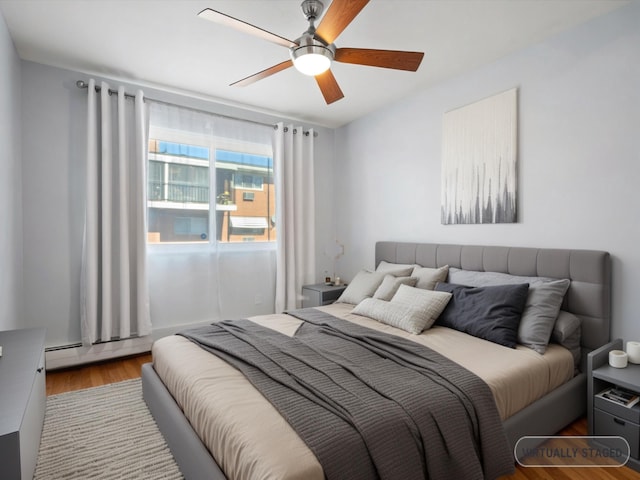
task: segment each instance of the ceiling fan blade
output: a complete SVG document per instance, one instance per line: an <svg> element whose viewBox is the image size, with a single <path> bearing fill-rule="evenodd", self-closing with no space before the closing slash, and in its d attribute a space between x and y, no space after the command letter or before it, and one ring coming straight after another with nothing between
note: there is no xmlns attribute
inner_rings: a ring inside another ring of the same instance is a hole
<svg viewBox="0 0 640 480"><path fill-rule="evenodd" d="M424 52L416 52L368 49L350 48L340 48L336 50L335 61L339 62L402 70L412 71L415 72L419 67L424 56Z"/></svg>
<svg viewBox="0 0 640 480"><path fill-rule="evenodd" d="M318 26L316 30L316 34L329 44L333 43L335 40L360 12L368 2L370 0L333 0Z"/></svg>
<svg viewBox="0 0 640 480"><path fill-rule="evenodd" d="M290 59L285 61L252 75L230 84L230 86L237 86L241 87L249 85L254 83L260 80L268 77L274 74L293 66L293 63Z"/></svg>
<svg viewBox="0 0 640 480"><path fill-rule="evenodd" d="M252 35L288 48L297 45L297 43L248 23L212 9L207 8L198 13L198 17L220 24L230 27L247 34Z"/></svg>
<svg viewBox="0 0 640 480"><path fill-rule="evenodd" d="M344 97L344 95L339 86L333 74L330 69L323 73L315 76L317 83L325 100L328 105L334 102L339 100Z"/></svg>

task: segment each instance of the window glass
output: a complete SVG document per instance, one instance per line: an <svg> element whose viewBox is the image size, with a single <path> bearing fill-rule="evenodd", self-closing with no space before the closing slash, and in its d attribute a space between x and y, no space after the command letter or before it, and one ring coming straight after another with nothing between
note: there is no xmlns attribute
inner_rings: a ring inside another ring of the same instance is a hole
<svg viewBox="0 0 640 480"><path fill-rule="evenodd" d="M163 128L150 127L148 178L148 242L153 243L209 243L215 241L221 243L271 242L276 240L275 217L275 195L271 146L234 141Z"/></svg>

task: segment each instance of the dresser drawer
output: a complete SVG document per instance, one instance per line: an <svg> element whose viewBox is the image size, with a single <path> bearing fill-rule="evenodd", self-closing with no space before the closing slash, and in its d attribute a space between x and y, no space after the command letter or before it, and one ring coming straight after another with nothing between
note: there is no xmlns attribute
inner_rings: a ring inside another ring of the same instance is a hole
<svg viewBox="0 0 640 480"><path fill-rule="evenodd" d="M0 332L0 343L3 347L3 355L0 360L0 479L32 480L35 470L43 425L46 401L45 345L46 333L44 328L35 328L5 331Z"/></svg>
<svg viewBox="0 0 640 480"><path fill-rule="evenodd" d="M630 450L630 455L638 460L640 452L640 426L630 421L618 417L611 414L595 408L594 411L594 436L619 436L625 438L629 444Z"/></svg>

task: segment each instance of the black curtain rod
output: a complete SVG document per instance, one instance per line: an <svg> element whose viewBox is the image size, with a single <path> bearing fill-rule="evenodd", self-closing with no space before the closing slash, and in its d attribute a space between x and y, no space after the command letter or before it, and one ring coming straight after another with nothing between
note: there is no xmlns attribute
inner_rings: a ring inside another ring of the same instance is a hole
<svg viewBox="0 0 640 480"><path fill-rule="evenodd" d="M275 124L267 123L251 120L225 115L212 112L200 109L189 107L180 106L180 108L186 108L195 111L223 118L255 124L264 126L268 126L277 129L279 125ZM82 80L76 81L76 87L84 89L89 87L88 83ZM159 103L172 106L176 106L175 104L150 98L149 100ZM109 95L118 94L118 90L109 89L108 91ZM135 95L131 94L125 92L125 98L135 98ZM101 91L101 87L96 84L95 89L96 93ZM304 131L303 134L308 137L309 131ZM318 132L314 132L314 137L318 137ZM288 127L284 127L284 131L288 132ZM294 129L293 133L297 134L297 129Z"/></svg>

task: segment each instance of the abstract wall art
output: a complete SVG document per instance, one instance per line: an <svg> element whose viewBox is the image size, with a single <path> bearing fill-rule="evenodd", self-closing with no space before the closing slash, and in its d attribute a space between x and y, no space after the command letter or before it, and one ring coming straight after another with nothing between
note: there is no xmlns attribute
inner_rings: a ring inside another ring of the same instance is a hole
<svg viewBox="0 0 640 480"><path fill-rule="evenodd" d="M445 113L443 124L443 141L441 191L441 224L515 223L517 219L517 90L515 88Z"/></svg>

